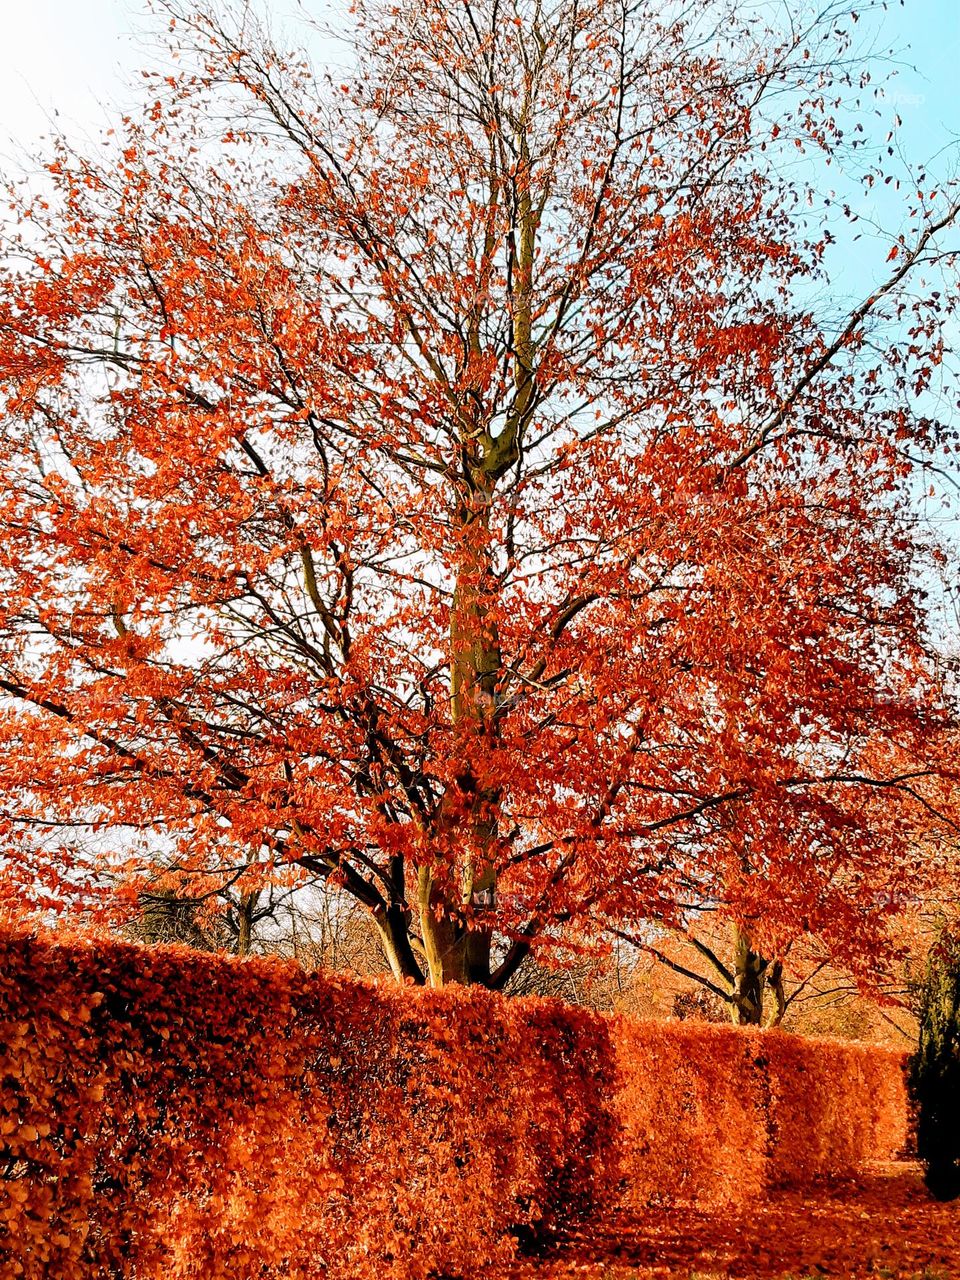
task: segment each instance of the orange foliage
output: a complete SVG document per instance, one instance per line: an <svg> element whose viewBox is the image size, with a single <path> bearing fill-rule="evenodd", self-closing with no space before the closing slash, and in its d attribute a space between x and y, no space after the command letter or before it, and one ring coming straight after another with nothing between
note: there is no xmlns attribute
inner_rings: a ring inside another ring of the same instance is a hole
<svg viewBox="0 0 960 1280"><path fill-rule="evenodd" d="M616 1113L624 1141L627 1206L681 1198L711 1205L744 1199L772 1185L803 1185L820 1176L850 1176L867 1161L888 1158L906 1145L908 1139L901 1053L833 1040L807 1040L785 1034L691 1022L661 1023L617 1020L616 1037L620 1074Z"/></svg>
<svg viewBox="0 0 960 1280"><path fill-rule="evenodd" d="M958 186L932 178L905 193L898 255L848 311L829 299L832 230L843 204L814 194L872 140L841 122L830 102L850 99L855 21L833 0L808 25L758 21L754 6L519 0L511 22L495 0L358 0L330 78L270 39L252 4L164 0L171 42L143 106L91 157L57 145L42 180L6 192L0 306L0 897L48 911L98 902L104 884L154 889L157 860L171 861L197 897L316 883L348 895L370 914L397 978L504 986L530 948L590 944L610 926L683 925L703 906L750 928L771 960L808 935L866 982L890 953L889 921L930 889L918 831L949 842L958 824L955 757L941 748L957 703L931 648L929 584L941 558L916 518L916 461L956 446L956 425L931 419L923 391L954 399Z"/></svg>
<svg viewBox="0 0 960 1280"><path fill-rule="evenodd" d="M274 961L231 962L177 949L55 944L9 935L0 940L0 1158L5 1176L0 1211L1 1275L29 1280L130 1276L143 1280L193 1277L423 1277L436 1273L468 1274L507 1264L524 1229L552 1230L612 1209L680 1199L709 1206L749 1197L770 1183L855 1171L867 1159L888 1155L906 1139L900 1057L887 1051L695 1024L632 1023L552 1001L505 999L476 989L424 992L319 974Z"/></svg>

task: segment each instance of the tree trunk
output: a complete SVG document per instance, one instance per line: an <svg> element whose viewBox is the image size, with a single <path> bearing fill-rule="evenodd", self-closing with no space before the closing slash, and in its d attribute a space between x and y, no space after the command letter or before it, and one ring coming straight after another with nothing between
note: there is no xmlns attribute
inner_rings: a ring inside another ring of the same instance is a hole
<svg viewBox="0 0 960 1280"><path fill-rule="evenodd" d="M502 666L497 611L500 582L493 565L490 516L498 483L520 458L523 435L536 408L536 341L534 337L534 273L540 212L531 194L532 165L528 135L533 106L528 96L517 121L517 163L511 177L516 226L509 307L513 339L513 399L495 436L479 382L475 401L465 397L455 425L459 436L457 466L449 475L459 492L453 520L459 535L455 549L455 582L449 623L451 714L454 736L463 750L464 768L441 810L441 833L449 849L460 850L461 884L445 887L447 902L429 869L421 871L418 888L421 925L431 985L452 981L492 984L490 956L492 935L492 912L496 891L496 856L501 790L497 784L477 777L470 759L474 747L491 745L496 740L498 719L497 695ZM483 352L478 312L468 326L467 349L480 366ZM496 215L503 195L500 176L492 181L488 195L490 211Z"/></svg>
<svg viewBox="0 0 960 1280"><path fill-rule="evenodd" d="M730 1008L733 1023L740 1025L761 1025L763 1010L763 996L764 962L761 956L753 950L749 934L744 928L734 924L733 1001Z"/></svg>
<svg viewBox="0 0 960 1280"><path fill-rule="evenodd" d="M252 943L252 936L253 916L259 893L256 891L242 893L237 907L237 931L236 954L241 957L249 955Z"/></svg>
<svg viewBox="0 0 960 1280"><path fill-rule="evenodd" d="M468 981L462 928L450 914L451 903L441 891L429 868L421 868L418 874L418 890L421 930L428 970L428 979L431 986L441 987L450 982L462 983Z"/></svg>
<svg viewBox="0 0 960 1280"><path fill-rule="evenodd" d="M472 878L471 903L473 914L471 926L466 933L464 943L466 975L469 982L489 986L491 982L491 957L492 929L481 918L477 920L477 914L493 908L496 889L496 871L489 858L484 865L476 869Z"/></svg>
<svg viewBox="0 0 960 1280"><path fill-rule="evenodd" d="M749 931L744 926L734 925L734 960L730 1010L734 1024L774 1027L779 1026L786 1008L782 963L778 960L771 961L754 949ZM769 988L775 1000L764 1023L764 987Z"/></svg>
<svg viewBox="0 0 960 1280"><path fill-rule="evenodd" d="M450 617L450 658L451 722L464 762L441 807L438 832L451 851L461 854L459 883L440 884L429 868L421 868L418 879L420 920L430 984L439 987L449 982L489 984L492 930L481 914L492 905L496 889L495 848L501 790L477 777L471 756L496 735L496 690L502 663L495 607L497 589L489 540L489 512L494 484L478 464L475 488L458 512L461 533L456 578Z"/></svg>

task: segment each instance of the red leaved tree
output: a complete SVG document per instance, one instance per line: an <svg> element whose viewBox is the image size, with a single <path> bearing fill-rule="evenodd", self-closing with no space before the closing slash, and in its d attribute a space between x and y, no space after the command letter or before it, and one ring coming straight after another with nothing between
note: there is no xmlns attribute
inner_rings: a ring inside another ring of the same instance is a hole
<svg viewBox="0 0 960 1280"><path fill-rule="evenodd" d="M951 714L919 587L926 549L910 517L915 460L944 442L924 395L944 374L943 326L954 296L920 286L926 265L946 266L956 193L922 179L878 287L844 315L822 307L830 237L816 211L804 225L805 181L846 144L832 115L856 87L839 7L789 31L766 30L731 0L679 17L655 0L425 0L359 4L350 69L319 78L250 20L169 0L175 73L158 75L143 119L124 121L99 162L61 147L44 183L20 203L0 295L0 376L5 393L0 620L4 885L45 908L113 878L137 887L163 860L195 895L321 881L367 908L398 978L504 985L532 947L684 922L705 904L736 923L744 967L729 995L740 1016L753 1017L749 968L807 932L863 973L879 952L887 916L923 879L915 831L952 822L933 741Z"/></svg>

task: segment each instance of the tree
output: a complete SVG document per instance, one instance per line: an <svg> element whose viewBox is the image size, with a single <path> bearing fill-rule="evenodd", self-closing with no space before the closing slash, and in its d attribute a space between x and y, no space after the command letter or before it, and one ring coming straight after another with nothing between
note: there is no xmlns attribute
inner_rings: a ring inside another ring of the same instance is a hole
<svg viewBox="0 0 960 1280"><path fill-rule="evenodd" d="M840 6L780 33L725 1L679 16L652 0L524 0L358 6L354 67L320 79L252 20L173 1L166 8L179 69L156 75L142 120L125 119L99 162L60 146L43 185L18 198L0 299L0 376L6 397L0 615L6 892L52 904L122 870L127 885L161 859L203 894L317 880L363 904L398 979L506 984L532 947L587 943L608 928L683 923L706 902L739 929L746 963L808 932L864 973L881 953L887 916L923 881L912 832L954 822L933 740L953 713L928 632L920 575L931 552L911 518L916 459L950 443L924 398L933 381L949 386L943 329L958 296L920 281L949 267L956 190L921 175L881 283L843 317L818 309L831 241L803 175L851 147L835 117L858 84Z"/></svg>
<svg viewBox="0 0 960 1280"><path fill-rule="evenodd" d="M921 1001L919 1046L911 1062L910 1083L917 1114L917 1150L926 1167L927 1182L933 1193L950 1199L960 1194L960 1030L960 942L945 929L931 951Z"/></svg>

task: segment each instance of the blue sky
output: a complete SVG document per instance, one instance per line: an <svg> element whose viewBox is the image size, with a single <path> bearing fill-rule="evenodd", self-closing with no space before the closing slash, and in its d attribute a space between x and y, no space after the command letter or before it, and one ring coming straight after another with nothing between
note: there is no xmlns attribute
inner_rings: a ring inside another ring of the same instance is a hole
<svg viewBox="0 0 960 1280"><path fill-rule="evenodd" d="M157 20L149 16L144 0L7 0L0 46L0 166L18 166L42 148L41 137L54 126L77 140L95 140L121 107L136 103L136 72L141 66L156 65L159 52L154 41ZM885 86L873 104L877 113L866 125L879 146L871 152L875 159L896 117L902 122L899 130L902 152L914 162L930 162L931 173L939 177L960 172L960 161L943 150L960 139L960 0L890 0L887 14L867 16L858 26L865 47L873 47L878 56L875 83ZM902 229L903 197L880 184L867 196L841 164L822 176L861 213L879 223L886 234L877 235L864 223L859 241L839 221L836 225L842 243L832 256L831 271L836 294L845 301L860 300L885 273L890 237ZM278 26L295 32L297 8L328 13L340 0L261 0ZM810 7L816 0L743 0L796 14Z"/></svg>
<svg viewBox="0 0 960 1280"><path fill-rule="evenodd" d="M0 166L18 166L42 148L41 138L54 126L77 140L95 140L121 107L136 103L138 68L157 64L156 19L149 16L144 0L7 0L0 46ZM960 173L960 161L943 150L960 139L960 0L889 0L888 13L864 18L857 27L865 47L872 47L878 56L874 83L885 86L872 105L877 113L866 125L879 146L871 152L876 159L888 130L899 116L901 148L912 162L930 162L932 174ZM890 238L902 228L903 197L879 184L868 197L840 164L824 175L843 198L890 234L876 236L866 224L858 241L839 223L840 244L830 266L836 293L847 301L862 297L885 272ZM295 32L297 8L328 14L338 0L260 0L280 27ZM808 8L815 0L743 0L796 14Z"/></svg>
<svg viewBox="0 0 960 1280"><path fill-rule="evenodd" d="M59 110L59 123L94 132L103 119L96 100L121 101L125 98L124 77L151 59L141 34L151 25L139 0L12 0L4 6L3 39L0 43L0 134L28 140L43 130L45 111ZM903 7L892 0L879 44L896 48L910 65L900 68L890 106L899 110L912 148L942 142L949 132L960 133L960 95L956 92L960 59L960 0L907 0ZM282 19L296 10L295 0L270 0L269 8ZM805 7L788 1L787 9Z"/></svg>
<svg viewBox="0 0 960 1280"><path fill-rule="evenodd" d="M76 139L95 139L119 108L136 101L135 71L156 62L149 35L152 25L140 0L7 0L0 44L0 165L18 164L40 148L40 138L54 125ZM942 153L951 140L960 140L960 0L893 0L879 30L871 18L859 27L879 54L891 49L897 58L877 64L878 79L891 70L896 72L875 104L879 114L872 131L881 143L896 116L900 116L902 150L912 161L931 162L932 173L960 172L960 162ZM831 262L836 293L858 301L885 272L888 240L866 233L857 244L847 237ZM863 213L875 215L889 233L899 231L902 203L888 188L876 188L869 204L859 194L854 202ZM934 503L920 502L925 514L943 527L960 528L953 512L944 510L940 494ZM282 25L295 13L298 0L263 0ZM780 3L789 12L808 7L805 0L760 0L761 4ZM337 0L302 0L306 9ZM842 191L845 179L838 174L833 179Z"/></svg>
<svg viewBox="0 0 960 1280"><path fill-rule="evenodd" d="M958 87L960 64L960 0L908 0L902 8L898 6L889 13L885 27L887 42L901 51L904 61L912 65L901 67L896 82L900 114L906 139L923 155L948 139L960 135L960 93Z"/></svg>
<svg viewBox="0 0 960 1280"><path fill-rule="evenodd" d="M138 0L12 0L5 7L0 57L0 153L10 154L10 142L30 148L52 120L71 133L94 136L108 117L109 108L131 100L128 83L138 67L149 64L155 56L146 37L153 23ZM960 0L907 0L902 7L893 0L876 41L877 49L894 48L902 62L880 108L887 117L901 116L905 148L915 157L928 159L952 136L960 135L960 94L957 89L960 60ZM296 0L269 0L269 9L283 21L296 11ZM787 1L787 10L804 6Z"/></svg>
<svg viewBox="0 0 960 1280"><path fill-rule="evenodd" d="M899 116L898 139L903 152L914 164L929 163L931 173L940 177L958 173L958 160L948 152L960 141L960 95L957 76L960 69L960 0L907 0L902 7L894 1L876 38L878 78L892 72L877 106L880 114L875 124L880 143ZM877 188L876 199L880 220L892 231L898 230L899 200L895 193ZM895 57L882 56L889 48Z"/></svg>

